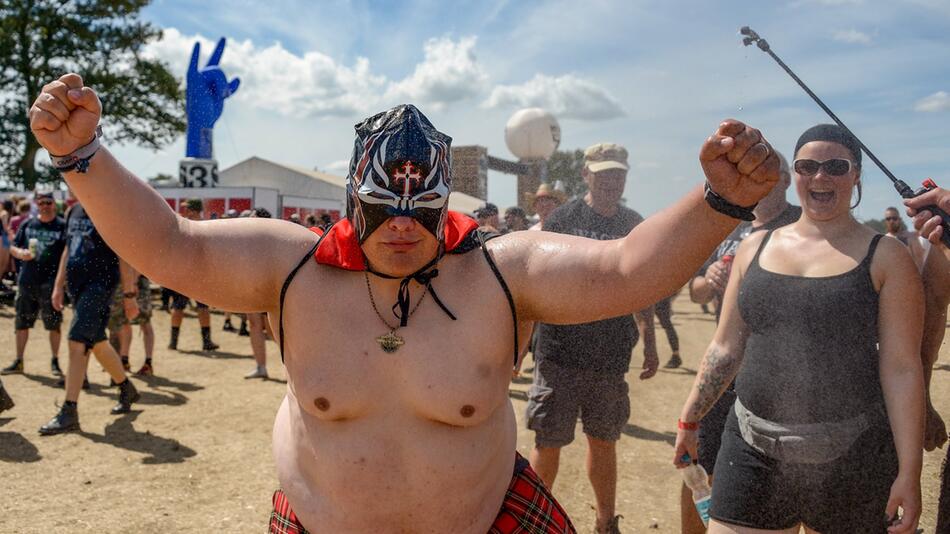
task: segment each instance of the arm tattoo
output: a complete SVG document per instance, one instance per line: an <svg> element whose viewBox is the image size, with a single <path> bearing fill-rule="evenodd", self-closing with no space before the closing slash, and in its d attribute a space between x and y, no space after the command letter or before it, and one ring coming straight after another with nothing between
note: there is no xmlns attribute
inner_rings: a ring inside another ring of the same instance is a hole
<svg viewBox="0 0 950 534"><path fill-rule="evenodd" d="M690 416L693 420L697 420L707 413L712 407L735 376L741 364L742 359L740 355L724 352L718 347L714 345L706 353L705 360L697 386L698 397L691 410Z"/></svg>

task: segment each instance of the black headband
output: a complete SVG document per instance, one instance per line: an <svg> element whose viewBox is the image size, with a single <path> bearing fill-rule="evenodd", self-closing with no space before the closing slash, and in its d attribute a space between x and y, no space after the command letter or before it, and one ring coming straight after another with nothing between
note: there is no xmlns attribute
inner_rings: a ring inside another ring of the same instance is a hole
<svg viewBox="0 0 950 534"><path fill-rule="evenodd" d="M796 144L794 153L796 157L802 146L813 141L824 141L836 143L841 145L848 149L851 153L855 166L860 168L862 156L860 144L856 137L843 128L835 124L819 124L808 129L801 135Z"/></svg>

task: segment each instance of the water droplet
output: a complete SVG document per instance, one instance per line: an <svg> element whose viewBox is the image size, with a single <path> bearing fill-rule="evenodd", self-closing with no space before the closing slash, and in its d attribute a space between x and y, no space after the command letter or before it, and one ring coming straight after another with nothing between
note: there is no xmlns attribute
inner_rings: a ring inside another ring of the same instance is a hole
<svg viewBox="0 0 950 534"><path fill-rule="evenodd" d="M743 110L743 106L739 105L741 106L738 106L738 111L742 111Z"/></svg>

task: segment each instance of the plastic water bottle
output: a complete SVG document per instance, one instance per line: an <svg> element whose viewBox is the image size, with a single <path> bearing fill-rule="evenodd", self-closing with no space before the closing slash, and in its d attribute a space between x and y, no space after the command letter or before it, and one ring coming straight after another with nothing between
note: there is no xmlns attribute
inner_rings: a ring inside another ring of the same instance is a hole
<svg viewBox="0 0 950 534"><path fill-rule="evenodd" d="M708 475L704 468L699 463L692 463L687 467L681 470L682 472L685 484L689 487L692 492L692 497L697 511L704 525L708 527L709 521L709 510L711 503L711 488Z"/></svg>

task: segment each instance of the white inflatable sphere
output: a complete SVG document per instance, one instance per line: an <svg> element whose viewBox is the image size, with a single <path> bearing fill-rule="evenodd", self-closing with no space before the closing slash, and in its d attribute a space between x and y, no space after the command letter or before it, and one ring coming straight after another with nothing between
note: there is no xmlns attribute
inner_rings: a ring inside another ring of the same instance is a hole
<svg viewBox="0 0 950 534"><path fill-rule="evenodd" d="M549 158L558 147L561 137L559 124L553 115L540 108L527 108L518 111L511 116L506 125L505 132L505 142L510 151L519 159L532 160L540 160Z"/></svg>

